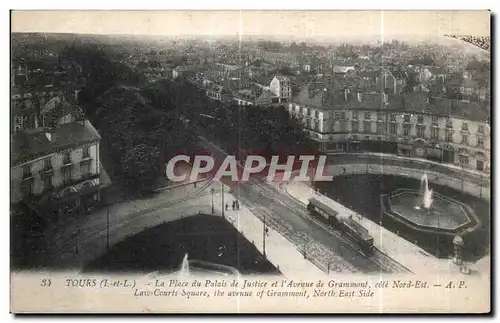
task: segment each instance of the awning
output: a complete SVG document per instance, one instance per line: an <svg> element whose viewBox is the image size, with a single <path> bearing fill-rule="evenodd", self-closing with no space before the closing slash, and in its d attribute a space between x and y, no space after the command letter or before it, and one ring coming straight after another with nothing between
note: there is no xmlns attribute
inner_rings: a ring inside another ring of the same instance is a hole
<svg viewBox="0 0 500 323"><path fill-rule="evenodd" d="M409 144L403 144L399 143L398 145L398 149L405 150L412 150L413 148L413 146Z"/></svg>

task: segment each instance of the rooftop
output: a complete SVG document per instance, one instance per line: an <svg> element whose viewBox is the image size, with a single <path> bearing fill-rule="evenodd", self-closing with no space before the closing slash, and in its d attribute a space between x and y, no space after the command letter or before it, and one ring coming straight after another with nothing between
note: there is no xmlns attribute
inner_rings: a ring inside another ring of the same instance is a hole
<svg viewBox="0 0 500 323"><path fill-rule="evenodd" d="M12 165L17 165L29 160L48 155L55 152L100 140L99 134L86 128L81 123L68 123L54 129L40 128L29 131L17 133L11 136L11 161Z"/></svg>
<svg viewBox="0 0 500 323"><path fill-rule="evenodd" d="M489 105L481 102L452 99L440 97L430 97L427 92L420 92L408 93L401 97L390 96L388 99L388 104L383 103L382 93L372 92L360 92L361 101L358 100L356 91L350 90L346 93L343 91L326 91L318 87L311 91L308 86L304 86L298 94L292 98L292 102L304 106L308 106L324 110L363 110L386 111L392 111L427 114L443 116L450 116L473 121L486 122L490 116L491 110Z"/></svg>

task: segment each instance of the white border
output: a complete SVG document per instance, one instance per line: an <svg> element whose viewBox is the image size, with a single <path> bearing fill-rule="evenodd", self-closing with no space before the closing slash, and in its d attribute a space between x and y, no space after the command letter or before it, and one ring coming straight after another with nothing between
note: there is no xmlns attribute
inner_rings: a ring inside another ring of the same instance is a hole
<svg viewBox="0 0 500 323"><path fill-rule="evenodd" d="M68 1L46 1L41 2L37 1L12 1L9 6L9 2L2 2L2 34L3 53L9 53L9 46L10 14L8 9L12 8L19 9L162 9L293 9L376 9L417 9L421 10L440 9L492 9L494 14L500 12L498 2L479 0L463 2L459 1L440 2L431 0L412 1L408 2L400 1L345 1L338 3L332 3L322 0L312 0L297 2L278 0L271 1L259 0L247 1L243 4L225 0L199 1L185 0L180 2L162 1L151 1L145 0L139 1L123 0L105 4L100 1L81 1L73 3ZM3 297L1 312L5 315L9 310L9 213L9 186L5 178L1 185L2 195L1 205L5 208L2 213L3 227L1 254L4 261L3 271L1 276ZM3 82L1 93L3 105L0 120L4 134L0 137L2 150L6 154L9 147L7 132L9 125L9 111L10 97L9 92L10 82L9 63L8 59L2 59ZM10 167L8 158L1 158L2 168L7 172ZM496 143L493 151L500 151L500 144L497 137ZM500 124L500 113L496 112L495 124ZM500 222L497 218L494 230L498 233ZM498 93L498 82L494 90L494 96ZM259 322L268 318L258 318ZM12 315L7 314L9 319L13 319ZM177 318L176 320L184 320L187 318ZM335 320L344 320L344 318L335 318ZM365 320L369 318L358 318L358 320ZM496 182L495 188L500 183ZM497 33L495 32L495 42Z"/></svg>

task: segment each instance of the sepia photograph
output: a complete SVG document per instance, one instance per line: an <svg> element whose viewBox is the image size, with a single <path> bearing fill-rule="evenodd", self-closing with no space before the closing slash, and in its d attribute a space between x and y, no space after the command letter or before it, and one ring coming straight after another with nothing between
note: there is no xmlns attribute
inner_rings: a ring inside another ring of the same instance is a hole
<svg viewBox="0 0 500 323"><path fill-rule="evenodd" d="M294 10L46 11L12 10L10 44L10 229L11 313L215 313L490 313L491 245L491 11Z"/></svg>

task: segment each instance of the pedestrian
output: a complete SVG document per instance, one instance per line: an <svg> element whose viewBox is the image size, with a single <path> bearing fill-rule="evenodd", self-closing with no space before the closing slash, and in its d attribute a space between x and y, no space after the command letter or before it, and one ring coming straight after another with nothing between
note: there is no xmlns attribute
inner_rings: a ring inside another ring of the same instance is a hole
<svg viewBox="0 0 500 323"><path fill-rule="evenodd" d="M238 199L236 202L236 207L238 211L240 209L240 205Z"/></svg>
<svg viewBox="0 0 500 323"><path fill-rule="evenodd" d="M228 204L226 202L225 207L226 212L228 209Z"/></svg>
<svg viewBox="0 0 500 323"><path fill-rule="evenodd" d="M235 201L234 200L232 203L232 208L234 212L236 205Z"/></svg>

